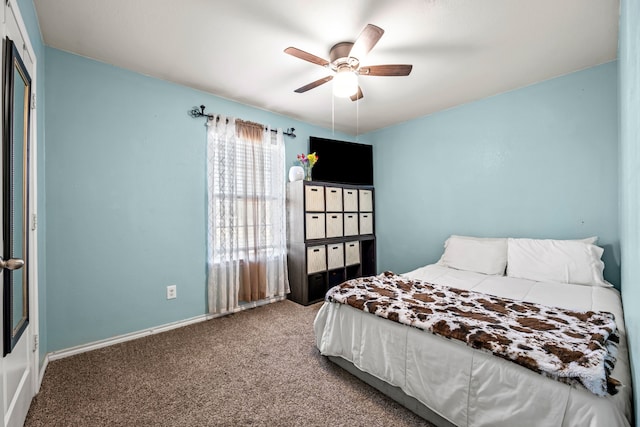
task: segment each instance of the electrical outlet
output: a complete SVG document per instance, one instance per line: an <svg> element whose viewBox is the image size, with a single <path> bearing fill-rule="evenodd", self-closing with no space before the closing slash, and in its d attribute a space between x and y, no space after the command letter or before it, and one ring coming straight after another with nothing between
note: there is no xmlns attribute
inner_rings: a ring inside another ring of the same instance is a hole
<svg viewBox="0 0 640 427"><path fill-rule="evenodd" d="M167 299L175 299L177 296L177 286L175 285L168 285L166 289L166 295Z"/></svg>

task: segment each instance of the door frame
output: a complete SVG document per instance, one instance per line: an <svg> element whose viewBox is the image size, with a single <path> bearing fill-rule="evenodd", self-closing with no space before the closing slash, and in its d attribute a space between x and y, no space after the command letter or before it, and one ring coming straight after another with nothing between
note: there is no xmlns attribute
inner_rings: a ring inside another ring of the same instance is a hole
<svg viewBox="0 0 640 427"><path fill-rule="evenodd" d="M30 267L28 271L29 288L28 292L29 304L29 328L31 332L27 339L31 340L29 347L32 352L31 364L32 374L32 387L34 394L38 392L41 384L40 368L39 335L38 275L38 230L37 226L38 200L38 139L37 102L41 101L36 97L39 77L37 71L38 61L18 5L17 0L3 0L0 15L2 26L2 38L7 36L6 20L9 13L13 13L21 36L24 43L24 50L29 57L33 65L31 76L32 97L31 102L30 143L30 167L28 180L30 185L28 201L30 216L27 220L28 224L28 257L30 261Z"/></svg>

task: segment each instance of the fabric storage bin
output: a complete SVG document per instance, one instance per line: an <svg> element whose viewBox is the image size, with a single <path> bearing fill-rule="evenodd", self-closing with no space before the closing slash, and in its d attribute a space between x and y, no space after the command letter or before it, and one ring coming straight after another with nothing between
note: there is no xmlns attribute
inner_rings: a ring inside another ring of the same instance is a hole
<svg viewBox="0 0 640 427"><path fill-rule="evenodd" d="M326 238L339 237L343 236L343 213L326 213Z"/></svg>
<svg viewBox="0 0 640 427"><path fill-rule="evenodd" d="M325 211L324 187L323 186L305 185L305 211Z"/></svg>
<svg viewBox="0 0 640 427"><path fill-rule="evenodd" d="M306 213L306 239L318 239L325 238L325 213Z"/></svg>
<svg viewBox="0 0 640 427"><path fill-rule="evenodd" d="M310 274L327 270L326 255L326 248L323 244L318 246L312 246L307 248L307 274Z"/></svg>
<svg viewBox="0 0 640 427"><path fill-rule="evenodd" d="M346 280L345 272L344 269L341 269L337 270L329 271L328 276L328 288L331 288L338 285L342 283Z"/></svg>
<svg viewBox="0 0 640 427"><path fill-rule="evenodd" d="M345 265L347 266L356 264L360 264L360 241L353 241L351 242L345 242Z"/></svg>
<svg viewBox="0 0 640 427"><path fill-rule="evenodd" d="M373 207L372 190L367 190L359 189L359 212L373 212Z"/></svg>
<svg viewBox="0 0 640 427"><path fill-rule="evenodd" d="M327 259L328 269L330 270L338 268L344 267L344 243L333 244L327 245Z"/></svg>
<svg viewBox="0 0 640 427"><path fill-rule="evenodd" d="M326 212L342 212L343 208L343 192L342 188L334 187L325 187L326 205Z"/></svg>
<svg viewBox="0 0 640 427"><path fill-rule="evenodd" d="M373 234L373 213L360 213L359 216L360 234L363 235L369 234Z"/></svg>
<svg viewBox="0 0 640 427"><path fill-rule="evenodd" d="M347 236L358 235L358 213L344 213L344 235Z"/></svg>
<svg viewBox="0 0 640 427"><path fill-rule="evenodd" d="M345 212L351 211L352 212L358 212L358 190L354 189L343 189L343 197L344 203L343 207Z"/></svg>
<svg viewBox="0 0 640 427"><path fill-rule="evenodd" d="M318 300L324 298L327 288L325 277L325 274L321 273L316 274L308 275L308 300L311 301Z"/></svg>

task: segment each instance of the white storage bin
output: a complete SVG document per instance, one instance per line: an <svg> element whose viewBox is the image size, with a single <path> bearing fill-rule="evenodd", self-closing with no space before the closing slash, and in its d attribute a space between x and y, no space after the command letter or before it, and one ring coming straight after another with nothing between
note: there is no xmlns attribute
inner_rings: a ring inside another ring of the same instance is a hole
<svg viewBox="0 0 640 427"><path fill-rule="evenodd" d="M358 212L358 190L354 189L343 189L344 211L347 212Z"/></svg>
<svg viewBox="0 0 640 427"><path fill-rule="evenodd" d="M306 239L316 239L325 238L325 213L306 213Z"/></svg>
<svg viewBox="0 0 640 427"><path fill-rule="evenodd" d="M326 213L326 238L339 237L343 236L343 213Z"/></svg>
<svg viewBox="0 0 640 427"><path fill-rule="evenodd" d="M360 219L359 223L360 227L360 234L363 235L369 234L373 234L373 213L360 213L359 215Z"/></svg>
<svg viewBox="0 0 640 427"><path fill-rule="evenodd" d="M372 190L367 190L359 189L359 212L373 212L373 207Z"/></svg>
<svg viewBox="0 0 640 427"><path fill-rule="evenodd" d="M345 242L345 265L348 266L353 265L360 264L360 245L359 241L354 241L350 242Z"/></svg>
<svg viewBox="0 0 640 427"><path fill-rule="evenodd" d="M328 269L330 270L338 268L344 267L344 243L339 243L337 244L332 244L327 246L327 257Z"/></svg>
<svg viewBox="0 0 640 427"><path fill-rule="evenodd" d="M359 219L357 213L344 213L344 235L347 236L358 235L358 223Z"/></svg>
<svg viewBox="0 0 640 427"><path fill-rule="evenodd" d="M324 187L323 186L305 185L305 211L325 211Z"/></svg>
<svg viewBox="0 0 640 427"><path fill-rule="evenodd" d="M343 189L338 187L325 187L326 203L326 212L342 212L343 208Z"/></svg>
<svg viewBox="0 0 640 427"><path fill-rule="evenodd" d="M326 248L323 244L318 246L312 246L307 248L307 274L310 274L323 271L326 271Z"/></svg>

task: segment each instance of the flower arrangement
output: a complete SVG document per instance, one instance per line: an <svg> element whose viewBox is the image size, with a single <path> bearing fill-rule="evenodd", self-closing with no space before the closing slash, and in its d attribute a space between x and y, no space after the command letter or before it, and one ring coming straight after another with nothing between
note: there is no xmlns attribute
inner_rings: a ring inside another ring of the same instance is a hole
<svg viewBox="0 0 640 427"><path fill-rule="evenodd" d="M315 152L308 154L297 154L297 158L303 168L305 172L305 180L310 181L311 179L311 175L312 169L319 159L319 158Z"/></svg>

